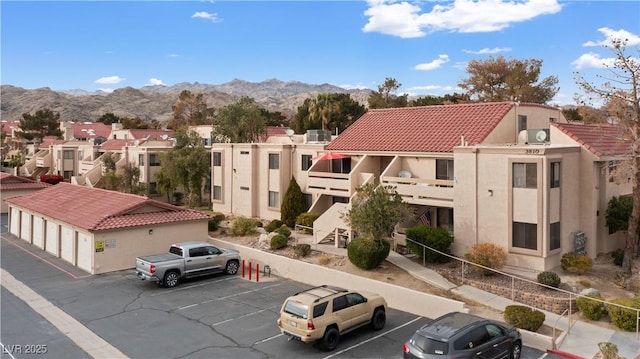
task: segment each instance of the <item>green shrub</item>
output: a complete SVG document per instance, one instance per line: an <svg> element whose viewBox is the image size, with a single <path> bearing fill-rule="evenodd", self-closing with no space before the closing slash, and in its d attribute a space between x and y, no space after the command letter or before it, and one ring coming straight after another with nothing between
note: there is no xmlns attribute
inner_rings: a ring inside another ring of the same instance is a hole
<svg viewBox="0 0 640 359"><path fill-rule="evenodd" d="M266 226L264 227L266 232L269 233L274 231L279 228L283 225L283 222L282 221L278 219L274 219Z"/></svg>
<svg viewBox="0 0 640 359"><path fill-rule="evenodd" d="M600 301L589 299L591 298L603 300L603 297L596 295L590 295L586 296L577 297L576 302L577 308L582 312L585 317L591 320L595 321L600 320L605 310L604 303Z"/></svg>
<svg viewBox="0 0 640 359"><path fill-rule="evenodd" d="M277 234L271 238L270 245L270 249L275 250L275 249L279 249L284 247L287 246L288 238L280 234Z"/></svg>
<svg viewBox="0 0 640 359"><path fill-rule="evenodd" d="M590 271L592 267L592 261L590 257L583 255L578 256L573 252L568 252L563 255L561 259L561 268L566 271L573 273L582 274L586 273Z"/></svg>
<svg viewBox="0 0 640 359"><path fill-rule="evenodd" d="M320 213L314 212L307 212L300 214L296 219L296 224L299 225L307 227L313 227L313 223L320 215ZM305 229L303 230L307 233L309 233L312 231Z"/></svg>
<svg viewBox="0 0 640 359"><path fill-rule="evenodd" d="M561 282L561 278L559 277L557 273L549 271L544 271L540 273L539 273L537 277L537 279L538 283L546 285L551 287L558 288Z"/></svg>
<svg viewBox="0 0 640 359"><path fill-rule="evenodd" d="M299 215L307 211L308 207L300 187L293 176L290 181L289 186L282 199L282 202L280 208L282 222L288 226L294 228L296 220Z"/></svg>
<svg viewBox="0 0 640 359"><path fill-rule="evenodd" d="M294 246L294 253L298 256L302 257L306 257L311 251L311 247L309 244L305 244L299 243Z"/></svg>
<svg viewBox="0 0 640 359"><path fill-rule="evenodd" d="M506 322L518 328L530 331L535 332L543 325L545 318L545 314L541 311L520 305L508 305L504 311L504 318Z"/></svg>
<svg viewBox="0 0 640 359"><path fill-rule="evenodd" d="M215 231L218 229L220 222L224 220L225 219L225 215L221 213L217 213L215 214L214 214L213 218L208 221L208 231L211 232Z"/></svg>
<svg viewBox="0 0 640 359"><path fill-rule="evenodd" d="M471 247L470 252L465 254L465 259L473 263L478 264L493 269L498 269L504 266L507 256L507 254L504 248L493 243L479 243ZM493 272L478 266L473 266L475 270L487 275L493 274Z"/></svg>
<svg viewBox="0 0 640 359"><path fill-rule="evenodd" d="M430 247L444 253L450 254L449 248L453 241L453 238L446 229L427 226L415 226L407 229L405 233L408 239L413 241L407 241L407 249L421 258L424 256L426 261L437 263L442 262L446 262L449 258L437 252L426 249L422 246L420 244Z"/></svg>
<svg viewBox="0 0 640 359"><path fill-rule="evenodd" d="M634 310L624 308L614 305L607 305L607 311L612 323L621 329L628 331L636 331L636 326L637 312ZM610 301L610 303L618 304L632 308L640 309L640 297L635 297L631 298L617 298Z"/></svg>
<svg viewBox="0 0 640 359"><path fill-rule="evenodd" d="M241 236L250 234L254 232L257 226L256 220L251 218L241 217L237 217L233 222L231 226L230 231L233 235Z"/></svg>
<svg viewBox="0 0 640 359"><path fill-rule="evenodd" d="M291 234L291 230L288 228L283 226L283 227L278 228L274 231L277 233L284 236L285 238L289 238Z"/></svg>
<svg viewBox="0 0 640 359"><path fill-rule="evenodd" d="M367 270L375 268L386 259L390 251L390 243L385 240L374 240L364 237L357 237L349 242L347 248L347 252L350 262L359 268Z"/></svg>
<svg viewBox="0 0 640 359"><path fill-rule="evenodd" d="M622 249L617 249L617 250L612 252L611 255L613 259L613 263L618 266L622 266L623 261L624 257L624 250Z"/></svg>
<svg viewBox="0 0 640 359"><path fill-rule="evenodd" d="M597 344L602 356L603 359L616 359L620 358L618 354L618 348L616 344L609 342L601 342Z"/></svg>

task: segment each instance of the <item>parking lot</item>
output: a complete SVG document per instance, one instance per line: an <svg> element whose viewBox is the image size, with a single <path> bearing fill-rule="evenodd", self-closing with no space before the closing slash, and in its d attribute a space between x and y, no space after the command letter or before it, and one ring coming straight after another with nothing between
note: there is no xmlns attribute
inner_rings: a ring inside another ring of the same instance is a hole
<svg viewBox="0 0 640 359"><path fill-rule="evenodd" d="M276 324L278 310L286 297L310 286L281 278L261 278L259 283L237 276L215 275L195 280L188 280L173 289L162 288L151 282L139 281L130 270L103 275L90 276L4 233L2 241L2 268L127 356L133 358L333 358L402 358L402 345L417 328L426 323L428 319L390 308L387 314L387 323L383 330L375 332L365 327L342 337L338 348L332 352L324 352L315 346L292 341L281 335ZM7 348L31 345L46 345L46 353L35 355L12 355L16 357L89 357L79 346L3 287L2 294L2 343L4 347L2 357L12 357ZM545 353L525 347L522 358L542 358Z"/></svg>

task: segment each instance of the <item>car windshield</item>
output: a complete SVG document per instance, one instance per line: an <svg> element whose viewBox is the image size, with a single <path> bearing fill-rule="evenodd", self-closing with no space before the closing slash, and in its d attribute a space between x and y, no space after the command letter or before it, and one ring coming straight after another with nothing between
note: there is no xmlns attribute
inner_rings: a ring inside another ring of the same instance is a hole
<svg viewBox="0 0 640 359"><path fill-rule="evenodd" d="M284 312L303 319L307 319L308 317L308 306L293 301L289 301L285 304L284 311Z"/></svg>
<svg viewBox="0 0 640 359"><path fill-rule="evenodd" d="M439 341L417 334L415 334L411 340L411 343L418 348L424 353L427 354L444 355L448 354L448 343Z"/></svg>

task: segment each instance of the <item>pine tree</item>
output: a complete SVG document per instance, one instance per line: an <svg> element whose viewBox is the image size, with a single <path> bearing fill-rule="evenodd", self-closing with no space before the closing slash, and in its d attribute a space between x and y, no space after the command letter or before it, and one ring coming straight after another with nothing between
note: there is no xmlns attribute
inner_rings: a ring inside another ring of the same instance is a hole
<svg viewBox="0 0 640 359"><path fill-rule="evenodd" d="M307 211L307 205L300 187L294 177L292 177L288 188L281 205L281 221L289 227L293 228L295 225L296 218L301 214Z"/></svg>

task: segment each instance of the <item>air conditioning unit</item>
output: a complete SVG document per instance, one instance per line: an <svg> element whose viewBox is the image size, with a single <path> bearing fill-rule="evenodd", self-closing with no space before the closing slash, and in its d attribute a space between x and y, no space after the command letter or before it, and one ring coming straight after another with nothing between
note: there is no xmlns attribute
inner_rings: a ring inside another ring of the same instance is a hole
<svg viewBox="0 0 640 359"><path fill-rule="evenodd" d="M307 142L327 142L331 141L331 132L327 130L308 130L307 133Z"/></svg>
<svg viewBox="0 0 640 359"><path fill-rule="evenodd" d="M548 129L528 129L527 132L528 136L527 137L528 141L526 141L530 144L540 144L549 143L550 139L550 130Z"/></svg>

